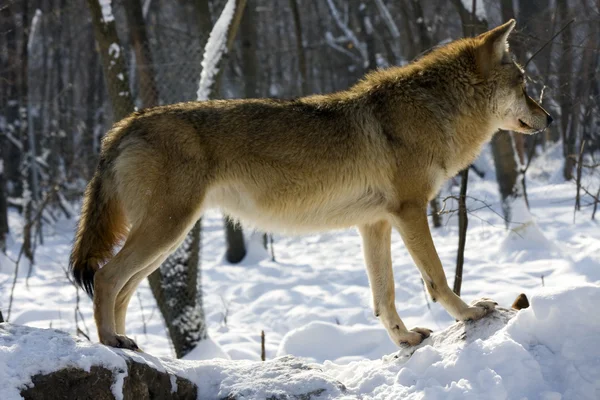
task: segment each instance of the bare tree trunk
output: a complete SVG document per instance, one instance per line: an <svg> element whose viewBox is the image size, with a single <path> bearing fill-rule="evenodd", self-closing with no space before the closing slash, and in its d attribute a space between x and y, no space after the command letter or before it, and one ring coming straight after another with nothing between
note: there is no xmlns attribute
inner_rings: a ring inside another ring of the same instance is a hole
<svg viewBox="0 0 600 400"><path fill-rule="evenodd" d="M8 218L7 195L5 180L4 167L4 161L1 153L0 156L0 252L6 253L6 239L9 232ZM4 140L0 140L0 144L3 144Z"/></svg>
<svg viewBox="0 0 600 400"><path fill-rule="evenodd" d="M297 0L289 0L294 22L296 51L298 59L298 64L301 82L301 95L306 95L310 93L307 68L306 57L303 41L302 25Z"/></svg>
<svg viewBox="0 0 600 400"><path fill-rule="evenodd" d="M225 257L227 261L234 264L242 261L247 252L242 229L232 221L229 217L225 217L226 252Z"/></svg>
<svg viewBox="0 0 600 400"><path fill-rule="evenodd" d="M518 181L519 171L519 165L518 165L512 137L509 132L501 131L496 134L492 139L492 150L496 172L496 176L502 200L503 211L507 226L511 219L511 212L509 198L517 193L516 187L520 182Z"/></svg>
<svg viewBox="0 0 600 400"><path fill-rule="evenodd" d="M458 208L459 224L459 241L458 245L456 267L453 288L454 293L460 296L461 292L464 261L464 252L466 245L466 236L468 225L468 221L466 203L466 199L468 183L468 176L469 168L465 168L461 173L461 184L460 195L458 203L459 209Z"/></svg>
<svg viewBox="0 0 600 400"><path fill-rule="evenodd" d="M32 198L32 185L31 185L34 157L31 156L30 139L27 129L28 127L29 108L27 107L29 87L28 83L28 71L29 55L27 46L29 41L30 21L30 15L28 6L28 2L24 2L22 10L22 19L24 24L21 45L20 84L19 88L20 90L21 108L20 117L20 135L22 148L21 169L21 180L23 189L22 196L22 201L24 221L23 236L23 253L30 261L32 265L34 260L32 236L33 224L31 219L33 214L32 209L33 205Z"/></svg>
<svg viewBox="0 0 600 400"><path fill-rule="evenodd" d="M561 111L561 133L563 141L563 154L565 159L563 175L566 180L571 180L573 177L574 158L569 157L575 153L576 138L569 134L574 131L569 129L569 121L578 116L573 109L573 100L571 95L572 65L573 54L572 53L572 48L573 32L569 25L562 34L562 41L560 63L558 70L558 77L559 85L562 89L560 94L559 103ZM566 0L557 0L557 10L562 19L563 23L571 18L568 1Z"/></svg>
<svg viewBox="0 0 600 400"><path fill-rule="evenodd" d="M155 80L155 76L151 53L140 0L128 0L123 3L126 13L130 36L131 43L134 49L135 53L137 75L139 80L139 91L143 107L153 107L159 105L159 100L158 91Z"/></svg>
<svg viewBox="0 0 600 400"><path fill-rule="evenodd" d="M149 282L158 306L164 319L177 356L181 358L195 348L198 342L208 337L201 291L201 268L200 264L201 234L201 224L199 220L187 236L181 246L162 264L160 268L149 276Z"/></svg>
<svg viewBox="0 0 600 400"><path fill-rule="evenodd" d="M82 138L83 150L86 155L84 159L85 176L88 178L92 177L97 160L95 156L95 139L96 117L97 112L95 99L96 95L95 91L90 88L87 92L86 97L86 127ZM89 56L87 70L89 82L95 82L98 71L98 53L96 48L96 44L92 36L92 41L90 44L93 50Z"/></svg>
<svg viewBox="0 0 600 400"><path fill-rule="evenodd" d="M250 0L248 5L245 10L241 20L240 33L240 38L242 50L242 60L244 75L244 98L255 98L260 97L258 90L259 76L257 53L257 33L256 10L257 0Z"/></svg>
<svg viewBox="0 0 600 400"><path fill-rule="evenodd" d="M134 105L130 94L127 70L125 67L124 56L124 52L119 40L114 19L111 15L106 15L106 20L98 0L87 0L88 5L92 18L96 40L99 46L103 69L107 87L113 110L114 119L119 120L131 113L134 109Z"/></svg>
<svg viewBox="0 0 600 400"><path fill-rule="evenodd" d="M195 0L195 6L199 31L203 35L208 35L212 26L212 21L210 11L210 3L209 5L210 0Z"/></svg>
<svg viewBox="0 0 600 400"><path fill-rule="evenodd" d="M439 200L439 198L437 194L430 202L430 207L432 214L432 219L433 225L436 229L437 228L441 227L442 225L441 217L439 213L440 209Z"/></svg>

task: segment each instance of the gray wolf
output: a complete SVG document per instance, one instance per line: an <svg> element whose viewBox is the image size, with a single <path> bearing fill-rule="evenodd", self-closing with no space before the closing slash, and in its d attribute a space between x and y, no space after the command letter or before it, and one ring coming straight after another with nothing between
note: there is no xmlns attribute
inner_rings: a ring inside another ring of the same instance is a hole
<svg viewBox="0 0 600 400"><path fill-rule="evenodd" d="M264 230L280 232L310 232L357 226L362 238L365 259L373 298L374 311L396 344L418 345L431 331L425 328L407 329L396 311L390 245L392 228L398 231L421 274L430 295L458 320L479 320L497 305L489 298L467 304L450 290L429 230L426 212L428 202L438 191L442 183L470 164L499 128L531 134L548 127L551 116L526 94L524 72L511 58L506 41L516 22L512 20L475 38L461 39L429 53L412 64L372 72L349 90L283 101L268 99L222 100L183 103L141 110L116 123L104 138L98 167L86 190L69 266L77 282L94 296L94 314L100 341L109 346L137 349L135 342L125 336L126 307L139 282L156 269L179 245L206 208L219 206L228 214ZM113 257L114 246L124 239L124 247Z"/></svg>

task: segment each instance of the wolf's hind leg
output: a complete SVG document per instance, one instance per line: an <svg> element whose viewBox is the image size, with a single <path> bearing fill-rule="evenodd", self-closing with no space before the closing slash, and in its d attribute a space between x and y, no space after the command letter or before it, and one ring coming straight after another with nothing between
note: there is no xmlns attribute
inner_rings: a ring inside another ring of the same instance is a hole
<svg viewBox="0 0 600 400"><path fill-rule="evenodd" d="M395 305L395 290L391 254L391 224L385 220L374 223L360 226L359 230L363 240L363 247L367 270L372 292L375 315L380 318L389 335L396 345L417 345L432 332L427 328L414 328L408 331L398 314Z"/></svg>
<svg viewBox="0 0 600 400"><path fill-rule="evenodd" d="M145 268L139 271L133 275L121 290L117 296L115 304L115 312L116 334L125 335L126 318L127 308L129 303L139 284L154 271L160 267L160 266L168 256L166 255L161 255L158 259Z"/></svg>
<svg viewBox="0 0 600 400"><path fill-rule="evenodd" d="M168 212L149 214L138 227L133 227L121 251L108 263L96 273L94 284L95 291L94 302L94 315L97 325L99 338L102 343L111 346L132 349L137 349L135 342L123 335L125 322L126 308L130 298L140 281L154 270L160 266L160 262L176 249L177 245L185 236L199 216L198 212L186 212L168 207Z"/></svg>
<svg viewBox="0 0 600 400"><path fill-rule="evenodd" d="M482 299L468 305L449 288L441 262L435 248L427 220L426 203L422 206L406 205L400 211L392 215L393 224L399 231L408 250L420 271L425 282L427 288L434 301L438 301L453 317L459 320L478 320L493 310L497 303L489 299Z"/></svg>

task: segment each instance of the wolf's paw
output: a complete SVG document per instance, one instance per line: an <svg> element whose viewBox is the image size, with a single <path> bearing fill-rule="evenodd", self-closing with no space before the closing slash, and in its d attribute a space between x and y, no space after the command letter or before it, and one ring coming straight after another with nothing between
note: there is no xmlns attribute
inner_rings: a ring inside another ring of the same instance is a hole
<svg viewBox="0 0 600 400"><path fill-rule="evenodd" d="M498 303L488 298L480 298L482 299L475 300L470 303L468 308L462 313L460 320L465 321L472 321L480 319L494 310Z"/></svg>
<svg viewBox="0 0 600 400"><path fill-rule="evenodd" d="M414 346L420 344L425 338L429 337L432 332L432 330L426 328L416 327L408 331L404 332L400 332L396 329L393 329L393 333L392 337L397 345L403 347L410 346Z"/></svg>
<svg viewBox="0 0 600 400"><path fill-rule="evenodd" d="M124 335L114 334L114 335L102 337L100 341L105 345L112 347L131 350L136 351L140 351L140 350L136 343L131 339Z"/></svg>

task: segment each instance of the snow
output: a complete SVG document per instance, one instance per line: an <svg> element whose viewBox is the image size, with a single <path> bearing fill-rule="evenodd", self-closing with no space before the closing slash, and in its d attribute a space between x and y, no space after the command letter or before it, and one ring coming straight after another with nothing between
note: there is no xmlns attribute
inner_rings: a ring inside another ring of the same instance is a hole
<svg viewBox="0 0 600 400"><path fill-rule="evenodd" d="M373 360L344 360L340 363L329 361L316 363L288 356L280 357L268 362L213 360L201 361L171 360L109 348L70 337L65 333L54 330L36 330L4 324L5 330L13 336L0 334L0 388L6 400L19 399L19 390L31 383L31 376L73 365L88 370L94 364L114 370L117 378L112 391L120 399L125 365L122 355L190 380L198 385L200 399L217 399L232 395L237 398L267 398L278 395L301 396L306 393L323 394L329 398L360 399L507 399L596 399L600 397L600 318L590 318L590 310L600 309L600 286L588 284L570 287L538 289L531 299L531 307L518 312L500 309L481 321L455 324L440 333L435 333L416 348L406 348L382 358ZM298 329L286 336L280 348L325 357L335 352L342 356L353 352L366 353L385 339L370 327L340 327L326 322L316 322Z"/></svg>
<svg viewBox="0 0 600 400"><path fill-rule="evenodd" d="M421 326L434 329L434 335L408 359L394 359L392 354L408 354L406 349L398 351L372 311L371 296L362 257L360 237L355 229L294 237L274 236L275 263L260 245L260 235L248 236L249 256L238 266L225 262L222 214L211 210L203 219L202 258L203 303L211 342L204 342L184 360L169 361L161 357L174 357L165 328L147 282L142 283L128 309L127 332L147 354L135 355L182 373L196 381L204 380L201 387L204 398L217 398L235 387L240 393L265 393L269 390L287 390L300 395L304 389L327 388L328 397L367 398L418 398L597 399L600 362L599 330L600 234L598 223L590 220L591 208L585 208L573 219L575 185L560 178L562 151L558 143L534 160L526 175L531 209L525 216L524 204L513 205L514 221L507 232L488 148L476 163L487 175L482 179L470 173L468 206L470 211L462 295L466 301L489 296L507 308L521 291L529 296L532 308L520 312L506 327L494 325L489 331L476 333L477 339L462 343L442 340L439 332L455 323L445 310L425 297L419 274L397 234L391 239L398 313L408 327ZM64 220L44 227L44 244L37 249L35 266L26 285L29 265L22 259L9 322L33 327L59 329L75 334L76 290L66 278L66 267L75 225L74 220ZM103 349L99 357L113 369L119 361L114 350L97 345L92 302L79 291L78 326L94 342L81 341L66 347L81 354L77 357L47 340L30 334L18 343L6 344L0 335L0 392L3 400L14 398L15 388L27 381L36 368L55 369L69 361L85 366L88 361L80 355ZM9 215L10 233L7 240L7 256L0 255L0 308L6 318L15 261L21 246L22 218L11 208ZM443 215L443 227L431 230L447 276L453 278L458 233L456 214L451 212ZM288 355L299 356L317 368L289 387L284 372L295 362ZM28 347L49 350L66 358L34 360ZM260 331L266 331L266 363L260 363ZM442 197L459 192L451 180L444 186ZM456 210L456 204L448 199L445 210ZM341 382L347 388L343 394L337 383Z"/></svg>
<svg viewBox="0 0 600 400"><path fill-rule="evenodd" d="M360 324L349 326L345 326L319 321L315 321L291 331L283 337L276 356L295 355L317 362L324 362L328 360L338 363L346 364L355 360L362 360L366 358L378 358L383 354L388 354L397 350L396 346L390 341L386 332L376 327Z"/></svg>
<svg viewBox="0 0 600 400"><path fill-rule="evenodd" d="M228 0L220 16L213 27L205 47L202 64L202 69L197 96L198 101L208 100L214 83L214 79L217 77L219 70L219 64L223 55L227 53L227 40L229 27L235 13L236 0Z"/></svg>
<svg viewBox="0 0 600 400"><path fill-rule="evenodd" d="M476 2L476 8L475 12L476 16L479 20L487 19L487 15L486 13L484 1L480 0L479 0L477 1ZM473 5L473 0L462 0L463 6L469 13L472 13Z"/></svg>
<svg viewBox="0 0 600 400"><path fill-rule="evenodd" d="M219 344L212 339L213 338L208 337L198 343L194 349L189 353L184 356L183 359L188 360L199 360L222 359L231 359L230 355L221 348Z"/></svg>
<svg viewBox="0 0 600 400"><path fill-rule="evenodd" d="M98 0L101 8L104 23L108 23L112 21L114 21L114 17L112 13L112 0Z"/></svg>
<svg viewBox="0 0 600 400"><path fill-rule="evenodd" d="M108 53L111 58L115 59L119 58L121 49L117 43L113 43L109 46L108 51ZM122 77L119 79L123 80Z"/></svg>
<svg viewBox="0 0 600 400"><path fill-rule="evenodd" d="M122 389L125 376L127 368L125 360L114 352L115 350L83 340L75 338L64 332L52 329L42 330L30 330L26 327L4 324L0 324L0 358L0 391L4 400L20 399L19 391L23 388L32 384L31 377L38 374L45 374L68 367L77 367L89 372L92 366L99 365L115 371L116 380L112 388L113 393L117 399L122 399Z"/></svg>
<svg viewBox="0 0 600 400"><path fill-rule="evenodd" d="M36 8L33 18L32 17L30 32L27 45L27 49L30 53L31 52L35 37L36 38L37 33L39 24L42 14L41 10Z"/></svg>

